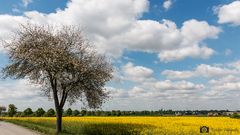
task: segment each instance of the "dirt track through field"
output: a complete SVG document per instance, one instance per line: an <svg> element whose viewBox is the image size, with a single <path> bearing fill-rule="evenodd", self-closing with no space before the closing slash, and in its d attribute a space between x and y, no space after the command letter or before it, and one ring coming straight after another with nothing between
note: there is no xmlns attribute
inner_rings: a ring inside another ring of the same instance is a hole
<svg viewBox="0 0 240 135"><path fill-rule="evenodd" d="M37 133L23 127L16 125L6 122L0 121L0 135L41 135Z"/></svg>

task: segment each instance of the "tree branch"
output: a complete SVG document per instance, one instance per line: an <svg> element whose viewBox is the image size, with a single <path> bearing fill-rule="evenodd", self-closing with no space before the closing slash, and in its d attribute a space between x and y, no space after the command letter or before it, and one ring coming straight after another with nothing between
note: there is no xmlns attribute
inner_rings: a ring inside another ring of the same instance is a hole
<svg viewBox="0 0 240 135"><path fill-rule="evenodd" d="M57 93L57 82L55 78L54 80L50 72L48 72L50 80L51 85L53 92L53 96L55 104L56 109L60 107L59 102L59 101Z"/></svg>
<svg viewBox="0 0 240 135"><path fill-rule="evenodd" d="M64 90L64 92L62 96L61 103L60 101L60 106L62 109L66 101L68 94L69 93Z"/></svg>

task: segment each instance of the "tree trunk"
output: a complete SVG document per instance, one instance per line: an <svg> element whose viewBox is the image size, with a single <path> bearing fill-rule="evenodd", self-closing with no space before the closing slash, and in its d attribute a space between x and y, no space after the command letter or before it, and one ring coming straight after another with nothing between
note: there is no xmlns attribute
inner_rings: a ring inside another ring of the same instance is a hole
<svg viewBox="0 0 240 135"><path fill-rule="evenodd" d="M58 95L57 86L57 80L52 78L52 75L49 73L50 80L53 92L54 104L55 104L56 116L56 133L57 135L62 132L62 119L63 107L66 99L64 97L61 101L61 103L59 103Z"/></svg>
<svg viewBox="0 0 240 135"><path fill-rule="evenodd" d="M60 108L56 108L56 119L57 117L56 122L56 134L58 135L61 131L62 133L62 109Z"/></svg>
<svg viewBox="0 0 240 135"><path fill-rule="evenodd" d="M58 97L57 92L57 80L52 78L52 75L49 73L50 80L53 92L54 104L55 104L56 116L56 133L57 135L62 132L62 107L60 106Z"/></svg>

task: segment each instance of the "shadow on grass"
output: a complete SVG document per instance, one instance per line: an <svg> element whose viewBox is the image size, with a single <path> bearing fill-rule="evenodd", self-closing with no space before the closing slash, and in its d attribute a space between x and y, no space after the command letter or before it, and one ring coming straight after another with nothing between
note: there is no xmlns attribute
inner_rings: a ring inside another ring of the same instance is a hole
<svg viewBox="0 0 240 135"><path fill-rule="evenodd" d="M83 124L79 129L78 131L74 133L69 133L72 134L89 135L137 135L141 134L144 130L149 130L149 129L154 127L149 125L131 124L124 124L106 123L99 123L97 124Z"/></svg>

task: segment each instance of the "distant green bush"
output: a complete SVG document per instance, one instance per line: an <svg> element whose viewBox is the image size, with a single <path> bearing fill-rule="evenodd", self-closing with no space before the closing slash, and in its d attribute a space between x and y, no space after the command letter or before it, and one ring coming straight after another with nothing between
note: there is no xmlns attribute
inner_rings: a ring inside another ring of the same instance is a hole
<svg viewBox="0 0 240 135"><path fill-rule="evenodd" d="M51 108L44 114L44 117L51 117L55 116L55 110Z"/></svg>
<svg viewBox="0 0 240 135"><path fill-rule="evenodd" d="M38 108L35 113L35 116L40 117L44 115L45 113L44 109L42 108Z"/></svg>
<svg viewBox="0 0 240 135"><path fill-rule="evenodd" d="M231 118L240 118L240 115L236 113L235 112L232 116L231 114Z"/></svg>

